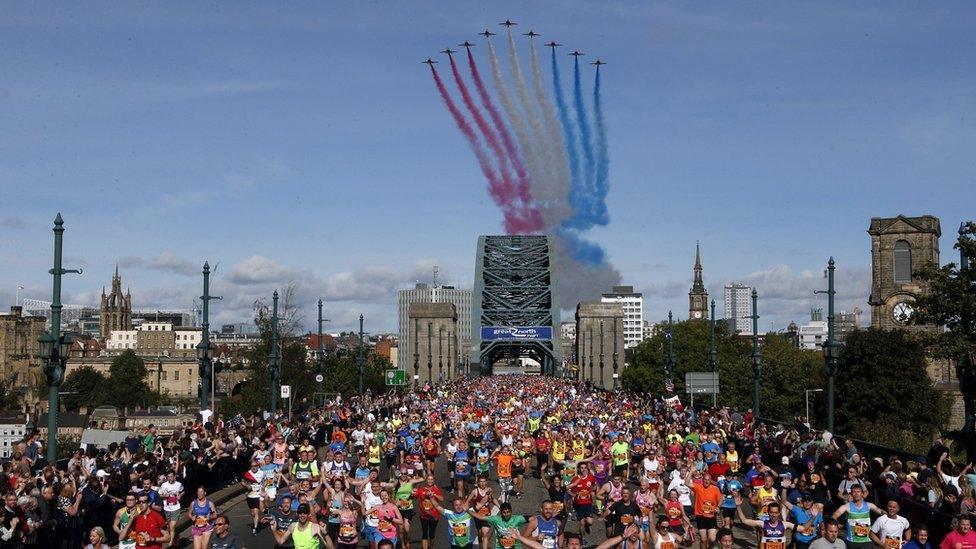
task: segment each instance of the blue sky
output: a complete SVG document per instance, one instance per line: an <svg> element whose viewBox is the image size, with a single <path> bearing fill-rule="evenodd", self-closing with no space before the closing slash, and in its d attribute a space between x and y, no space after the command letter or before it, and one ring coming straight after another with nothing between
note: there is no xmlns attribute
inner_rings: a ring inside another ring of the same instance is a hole
<svg viewBox="0 0 976 549"><path fill-rule="evenodd" d="M26 286L21 296L49 299L50 223L58 210L66 219L66 259L86 272L65 282L67 301L92 303L118 261L138 307L188 307L199 292L199 265L220 263L213 290L226 298L214 306L215 323L247 321L252 301L292 282L310 326L314 299L325 296L332 330L349 329L362 311L374 332L395 328L395 290L427 276L435 263L448 283L471 286L476 235L501 232L501 216L488 197L477 164L438 98L422 60L505 19L606 60L603 91L610 145L610 225L593 233L627 283L647 292L646 318L686 317L695 241L701 239L706 284L721 303L721 285L732 280L757 283L762 315L777 328L806 316L828 255L838 259L839 308L866 307L870 265L869 217L932 214L943 220L942 259L954 259L950 241L961 219L972 219L976 192L976 8L964 1L921 5L904 2L733 3L540 1L536 2L160 3L8 4L0 21L0 280L0 303L11 303L17 283Z"/></svg>

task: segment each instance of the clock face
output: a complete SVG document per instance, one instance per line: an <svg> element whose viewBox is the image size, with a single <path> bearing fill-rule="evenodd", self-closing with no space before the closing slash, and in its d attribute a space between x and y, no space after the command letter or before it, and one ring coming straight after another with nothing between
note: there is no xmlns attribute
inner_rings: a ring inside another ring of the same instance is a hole
<svg viewBox="0 0 976 549"><path fill-rule="evenodd" d="M693 312L693 318L698 319L702 318L701 317L701 313L700 311L697 311Z"/></svg>
<svg viewBox="0 0 976 549"><path fill-rule="evenodd" d="M892 315L894 320L898 323L903 324L907 324L911 318L914 311L911 305L906 302L898 302L892 309Z"/></svg>

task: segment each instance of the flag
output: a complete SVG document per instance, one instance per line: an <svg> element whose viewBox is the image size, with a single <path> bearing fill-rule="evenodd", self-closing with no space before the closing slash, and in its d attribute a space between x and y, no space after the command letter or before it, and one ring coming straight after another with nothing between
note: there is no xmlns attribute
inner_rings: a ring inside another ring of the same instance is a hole
<svg viewBox="0 0 976 549"><path fill-rule="evenodd" d="M674 392L674 384L672 380L668 379L665 382L665 389L666 393L670 393Z"/></svg>

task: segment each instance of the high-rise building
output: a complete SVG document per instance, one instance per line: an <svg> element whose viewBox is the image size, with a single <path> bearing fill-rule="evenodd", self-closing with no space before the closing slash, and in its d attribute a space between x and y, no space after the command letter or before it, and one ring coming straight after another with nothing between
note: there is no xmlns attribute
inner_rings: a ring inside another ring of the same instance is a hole
<svg viewBox="0 0 976 549"><path fill-rule="evenodd" d="M414 303L452 303L456 307L458 331L457 338L461 346L460 350L463 357L471 343L472 317L472 291L468 289L459 289L452 286L430 285L423 283L417 283L414 289L403 290L399 291L399 298L398 323L399 331L398 348L403 349L412 349L410 341L412 329L409 320L409 304ZM405 352L398 353L397 368L412 371L409 362L412 358Z"/></svg>
<svg viewBox="0 0 976 549"><path fill-rule="evenodd" d="M601 303L620 303L623 308L623 318L622 323L624 334L624 345L626 349L634 347L643 340L643 298L642 293L634 291L633 286L613 286L612 291L608 293L602 293Z"/></svg>
<svg viewBox="0 0 976 549"><path fill-rule="evenodd" d="M110 294L106 295L104 286L101 297L100 308L100 325L101 339L104 341L108 340L112 331L132 329L132 308L131 293L127 290L125 294L122 293L120 276L117 265L112 281L112 286Z"/></svg>
<svg viewBox="0 0 976 549"><path fill-rule="evenodd" d="M724 287L725 320L729 328L733 332L738 332L744 334L752 334L752 329L751 318L748 318L752 315L751 304L751 287L743 285L734 282Z"/></svg>
<svg viewBox="0 0 976 549"><path fill-rule="evenodd" d="M689 320L701 320L709 318L708 307L708 294L703 283L699 244L696 241L696 250L693 285L689 294Z"/></svg>

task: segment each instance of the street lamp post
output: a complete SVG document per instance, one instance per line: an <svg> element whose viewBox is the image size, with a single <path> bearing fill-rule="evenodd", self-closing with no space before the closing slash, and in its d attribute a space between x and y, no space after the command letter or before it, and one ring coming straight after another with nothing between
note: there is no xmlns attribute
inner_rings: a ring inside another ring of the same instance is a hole
<svg viewBox="0 0 976 549"><path fill-rule="evenodd" d="M319 398L320 406L324 406L325 401L324 384L324 373L325 369L324 362L324 349L322 327L325 320L323 317L323 300L319 298L318 303L317 334L317 349L316 353L317 371L319 378Z"/></svg>
<svg viewBox="0 0 976 549"><path fill-rule="evenodd" d="M761 357L759 347L758 324L759 317L757 306L758 293L754 288L751 293L752 303L752 315L747 318L752 318L753 340L753 351L752 355L754 386L754 416L757 418L761 417L760 412L760 389L761 367Z"/></svg>
<svg viewBox="0 0 976 549"><path fill-rule="evenodd" d="M577 359L578 363L577 368L578 368L577 375L578 378L585 381L586 375L586 339L583 335L582 330L577 334L578 344L578 354Z"/></svg>
<svg viewBox="0 0 976 549"><path fill-rule="evenodd" d="M968 270L969 266L969 259L966 255L964 247L960 245L960 271ZM967 226L966 222L961 222L958 232L960 238L966 234L966 230Z"/></svg>
<svg viewBox="0 0 976 549"><path fill-rule="evenodd" d="M605 389L604 358L604 322L601 318L599 325L600 329L600 346L599 363L600 371L601 375L600 384L601 389Z"/></svg>
<svg viewBox="0 0 976 549"><path fill-rule="evenodd" d="M618 387L618 356L617 333L617 318L614 316L613 323L613 328L612 332L613 336L613 355L612 353L613 381L612 386L614 391L616 391Z"/></svg>
<svg viewBox="0 0 976 549"><path fill-rule="evenodd" d="M834 410L835 400L835 381L838 357L838 345L835 339L835 317L834 310L835 290L834 283L835 261L831 256L828 261L827 274L829 288L825 291L814 291L815 294L827 294L828 300L827 337L823 345L825 362L825 369L828 381L828 424L827 431L834 433L834 424L835 414Z"/></svg>
<svg viewBox="0 0 976 549"><path fill-rule="evenodd" d="M439 379L443 379L443 335L444 327L441 325L438 332L438 349L439 353L438 357Z"/></svg>
<svg viewBox="0 0 976 549"><path fill-rule="evenodd" d="M717 367L717 358L716 339L715 332L716 328L715 305L715 300L712 298L710 306L710 324L709 347L708 359L711 373L715 374ZM713 407L715 407L717 403L717 393L713 391Z"/></svg>
<svg viewBox="0 0 976 549"><path fill-rule="evenodd" d="M202 315L202 327L201 342L196 346L200 381L200 411L207 409L207 400L213 384L213 352L210 340L209 325L209 301L221 298L210 294L210 271L209 263L205 261L202 272L203 276Z"/></svg>
<svg viewBox="0 0 976 549"><path fill-rule="evenodd" d="M364 356L364 316L362 313L359 318L359 347L357 360L358 376L358 386L359 394L362 395L364 390L363 386L364 382L365 354Z"/></svg>
<svg viewBox="0 0 976 549"><path fill-rule="evenodd" d="M49 464L53 465L57 457L57 419L59 408L59 388L64 379L65 368L72 341L70 335L60 336L61 311L63 307L61 300L61 276L70 273L82 274L82 269L63 269L62 258L64 223L59 212L54 221L54 251L53 268L47 272L53 275L53 291L51 309L51 328L39 337L39 353L44 363L44 371L49 385L48 440L46 457Z"/></svg>
<svg viewBox="0 0 976 549"><path fill-rule="evenodd" d="M273 416L276 413L280 379L279 363L280 357L278 331L278 302L279 296L276 289L273 294L273 301L271 335L271 349L269 355L269 360L271 379L271 412Z"/></svg>
<svg viewBox="0 0 976 549"><path fill-rule="evenodd" d="M593 331L591 326L589 330L589 356L590 378L590 383L593 384L594 378L594 373L593 338Z"/></svg>
<svg viewBox="0 0 976 549"><path fill-rule="evenodd" d="M666 337L668 344L667 360L666 365L667 370L666 375L668 383L673 385L673 379L676 359L673 344L673 315L671 311L669 311L668 318L668 327Z"/></svg>
<svg viewBox="0 0 976 549"><path fill-rule="evenodd" d="M414 350L414 377L413 375L414 383L414 390L418 390L419 370L419 319L415 318Z"/></svg>
<svg viewBox="0 0 976 549"><path fill-rule="evenodd" d="M428 341L427 354L428 378L428 383L430 383L432 379L432 322L428 322L427 331L427 337Z"/></svg>
<svg viewBox="0 0 976 549"><path fill-rule="evenodd" d="M452 368L451 366L454 362L452 351L452 343L454 336L454 332L449 330L448 334L447 341L448 350L447 348L447 374L445 379L451 379L451 372Z"/></svg>
<svg viewBox="0 0 976 549"><path fill-rule="evenodd" d="M823 389L805 389L805 401L806 419L811 428L813 427L812 421L810 418L810 411L809 396L811 392L823 392Z"/></svg>

